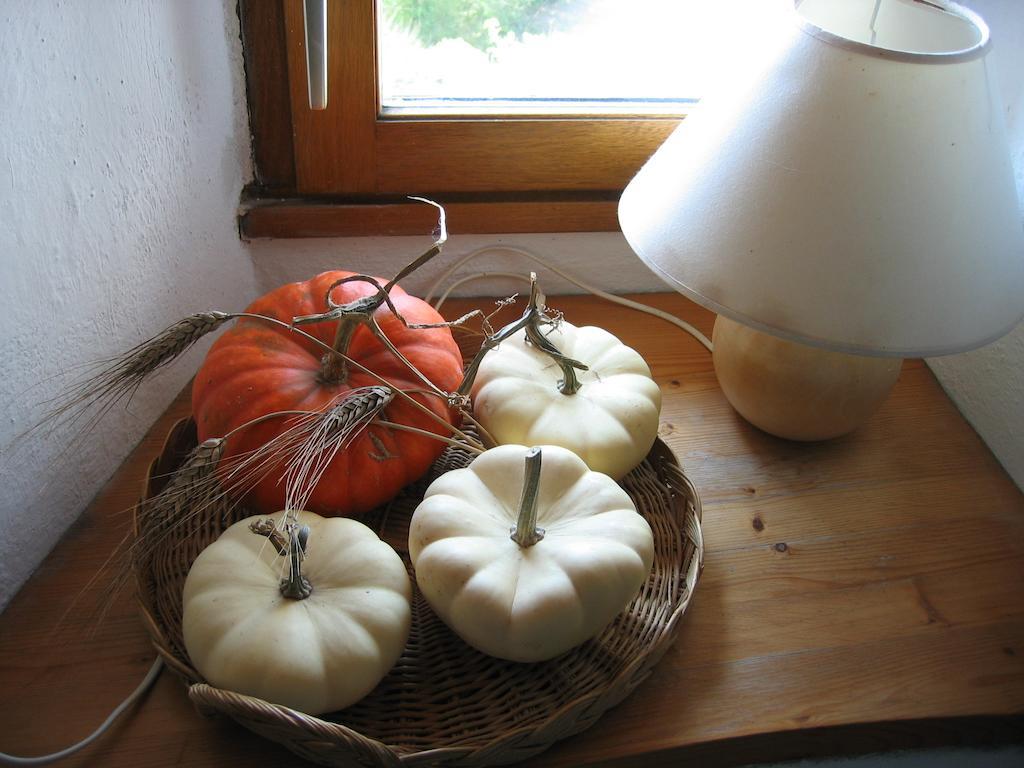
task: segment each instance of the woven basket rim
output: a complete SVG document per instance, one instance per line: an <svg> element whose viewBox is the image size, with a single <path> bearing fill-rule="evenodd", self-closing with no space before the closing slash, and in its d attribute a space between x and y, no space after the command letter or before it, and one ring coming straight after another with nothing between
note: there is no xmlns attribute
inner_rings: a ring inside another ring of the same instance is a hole
<svg viewBox="0 0 1024 768"><path fill-rule="evenodd" d="M691 546L690 561L685 564L685 587L673 605L658 606L667 610L650 645L652 650L629 659L607 683L544 713L543 721L508 730L484 744L466 743L438 744L427 749L384 742L340 722L316 717L240 693L222 690L205 682L186 658L181 658L167 637L167 627L146 599L149 592L148 573L136 567L135 573L140 611L154 646L169 668L187 684L190 698L201 712L226 714L250 730L278 742L307 759L323 765L360 765L405 766L425 764L479 766L503 764L527 758L564 738L588 728L605 711L626 697L648 674L673 641L703 570L704 547L701 526L702 513L699 495L669 446L657 438L646 461L656 463L658 473L665 472L674 491L680 493L681 525ZM134 534L139 537L139 513L143 503L150 497L157 469L175 453L194 426L190 416L177 421L168 432L160 454L151 462L143 484L142 499L132 515ZM333 749L309 747L306 741L333 745ZM267 732L279 727L285 733Z"/></svg>

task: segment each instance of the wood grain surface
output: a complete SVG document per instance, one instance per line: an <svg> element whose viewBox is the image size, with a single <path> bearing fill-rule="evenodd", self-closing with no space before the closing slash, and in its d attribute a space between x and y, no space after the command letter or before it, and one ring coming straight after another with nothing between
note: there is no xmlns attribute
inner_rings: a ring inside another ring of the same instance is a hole
<svg viewBox="0 0 1024 768"><path fill-rule="evenodd" d="M800 445L770 437L743 422L723 399L705 349L662 321L585 296L549 300L576 324L601 324L640 350L665 394L661 434L680 459L704 499L705 572L677 642L642 686L589 731L558 744L532 765L730 765L787 758L951 743L993 743L1021 737L1024 708L1024 498L920 361L907 361L896 388L879 413L853 435L829 443ZM183 392L0 618L0 751L29 755L56 750L89 733L144 675L154 656L128 590L107 601L119 562L104 565L129 529L129 515L146 469L171 423L189 411ZM70 766L299 766L299 758L223 719L204 719L192 709L182 684L165 671L150 694L102 740L63 764ZM674 294L641 298L690 320L709 334L713 316ZM450 316L490 302L462 300L446 305Z"/></svg>
<svg viewBox="0 0 1024 768"><path fill-rule="evenodd" d="M253 155L254 186L266 194L295 189L295 165L292 134L291 99L288 76L289 63L287 54L283 3L264 0L240 0L238 7L247 84L246 100L248 105Z"/></svg>
<svg viewBox="0 0 1024 768"><path fill-rule="evenodd" d="M241 235L247 239L371 236L388 235L421 235L436 227L436 211L419 203L369 201L348 203L334 202L327 203L307 202L297 199L270 200L257 198L249 201L239 218ZM558 195L542 200L511 200L507 199L462 201L444 197L438 201L444 205L449 221L458 222L458 228L450 234L472 234L618 231L617 197L608 199L574 198Z"/></svg>

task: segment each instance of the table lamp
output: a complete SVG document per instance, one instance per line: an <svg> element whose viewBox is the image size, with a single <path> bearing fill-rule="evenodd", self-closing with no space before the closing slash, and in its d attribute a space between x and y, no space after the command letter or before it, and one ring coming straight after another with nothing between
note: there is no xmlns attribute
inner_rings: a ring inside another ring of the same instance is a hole
<svg viewBox="0 0 1024 768"><path fill-rule="evenodd" d="M986 62L990 36L983 20L964 7L942 0L807 0L789 3L745 51L740 65L713 89L628 184L619 203L620 226L634 252L669 285L718 314L713 338L715 370L725 395L744 418L771 434L798 440L828 439L853 430L881 404L897 377L902 358L951 354L983 345L1008 332L1024 315L1024 233L997 90Z"/></svg>

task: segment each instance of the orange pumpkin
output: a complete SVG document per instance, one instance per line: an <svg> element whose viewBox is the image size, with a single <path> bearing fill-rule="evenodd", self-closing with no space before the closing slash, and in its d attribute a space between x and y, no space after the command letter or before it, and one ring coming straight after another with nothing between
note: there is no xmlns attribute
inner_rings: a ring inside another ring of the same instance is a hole
<svg viewBox="0 0 1024 768"><path fill-rule="evenodd" d="M352 389L380 384L376 378L351 366L341 381L325 373L325 348L282 326L251 318L242 318L224 333L211 348L193 384L192 403L200 441L225 435L260 416L279 411L317 411L325 408ZM365 511L393 498L401 488L422 476L444 448L442 440L372 424L334 457L304 507L321 515L347 515ZM416 368L445 393L456 390L462 378L461 354L448 328L408 329L385 303L373 315L383 332ZM453 415L445 399L427 391L424 383L365 326L357 326L344 354L384 378L450 424ZM300 316L320 314L329 310L326 297L331 285L353 273L332 270L302 282L282 286L251 303L245 312L268 316L287 323ZM239 430L227 439L222 464L263 446L290 426L289 416L271 418ZM248 492L246 502L255 513L272 513L284 508L285 491L283 459ZM444 427L397 395L380 415L384 420L446 435ZM439 323L442 317L428 304L395 286L390 291L391 302L408 323ZM347 304L377 291L367 282L355 281L337 285L330 291L334 304ZM324 321L301 326L304 331L331 347L340 321Z"/></svg>

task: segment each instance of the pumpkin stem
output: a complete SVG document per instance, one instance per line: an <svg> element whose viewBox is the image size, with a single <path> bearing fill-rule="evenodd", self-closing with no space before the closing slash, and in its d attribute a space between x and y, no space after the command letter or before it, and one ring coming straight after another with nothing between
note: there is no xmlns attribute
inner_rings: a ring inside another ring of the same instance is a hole
<svg viewBox="0 0 1024 768"><path fill-rule="evenodd" d="M443 206L424 198L412 197L410 199L429 204L438 210L439 220L439 234L431 248L406 265L390 280L383 286L375 279L367 275L356 274L338 280L331 284L326 292L327 312L293 318L292 326L338 320L338 326L333 344L333 352L329 352L321 359L321 379L327 384L344 384L348 379L348 361L345 356L352 338L359 325L367 325L384 344L396 351L373 321L373 313L386 304L395 316L407 327L435 327L451 325L447 323L419 326L408 323L391 301L390 292L397 282L412 273L440 253L447 239L446 216ZM337 304L331 295L335 287L353 281L369 283L377 290L373 293L344 304ZM428 380L416 371L429 384ZM412 365L403 359L408 366Z"/></svg>
<svg viewBox="0 0 1024 768"><path fill-rule="evenodd" d="M492 335L484 339L477 354L467 367L463 380L457 391L458 395L468 395L471 390L484 356L503 341L524 328L528 341L551 357L562 368L563 377L557 384L559 391L566 395L573 395L583 386L576 374L576 370L589 370L587 365L563 355L541 330L542 323L552 322L544 313L544 308L535 273L530 272L531 290L528 305L519 319L508 324Z"/></svg>
<svg viewBox="0 0 1024 768"><path fill-rule="evenodd" d="M326 353L321 360L321 378L325 383L334 384L344 384L348 378L348 361L346 355L352 339L359 326L368 323L368 316L361 314L346 314L339 321L332 347L334 351Z"/></svg>
<svg viewBox="0 0 1024 768"><path fill-rule="evenodd" d="M262 519L264 520L253 521L248 528L254 533L267 537L279 555L283 556L287 554L287 540L271 519Z"/></svg>
<svg viewBox="0 0 1024 768"><path fill-rule="evenodd" d="M567 357L562 354L540 329L540 321L544 317L539 302L539 292L535 273L531 273L531 290L529 304L531 310L531 316L525 327L527 339L533 344L554 359L562 370L563 378L557 384L559 391L565 395L572 395L579 391L582 385L575 373L575 369L587 370L588 366Z"/></svg>
<svg viewBox="0 0 1024 768"><path fill-rule="evenodd" d="M525 470L523 490L516 525L510 529L510 538L522 547L531 547L545 537L545 531L537 526L537 508L540 484L540 479L542 460L542 449L536 446L529 449L525 456Z"/></svg>
<svg viewBox="0 0 1024 768"><path fill-rule="evenodd" d="M293 524L288 527L289 539L289 575L281 581L280 588L281 593L285 598L300 600L307 598L312 594L313 589L311 583L301 574L301 563L304 558L310 530L308 526L300 526Z"/></svg>
<svg viewBox="0 0 1024 768"><path fill-rule="evenodd" d="M312 594L313 588L309 581L301 574L301 563L304 558L310 530L308 526L300 526L292 522L286 524L287 540L284 535L270 519L255 521L250 524L250 531L267 537L280 555L289 557L289 573L280 583L280 592L286 598L300 600L307 598Z"/></svg>
<svg viewBox="0 0 1024 768"><path fill-rule="evenodd" d="M510 324L493 336L485 338L473 360L466 366L463 379L455 394L464 397L468 396L471 390L480 366L485 355L497 346L505 336L504 330L511 328L513 333L523 327L524 323L517 321Z"/></svg>

